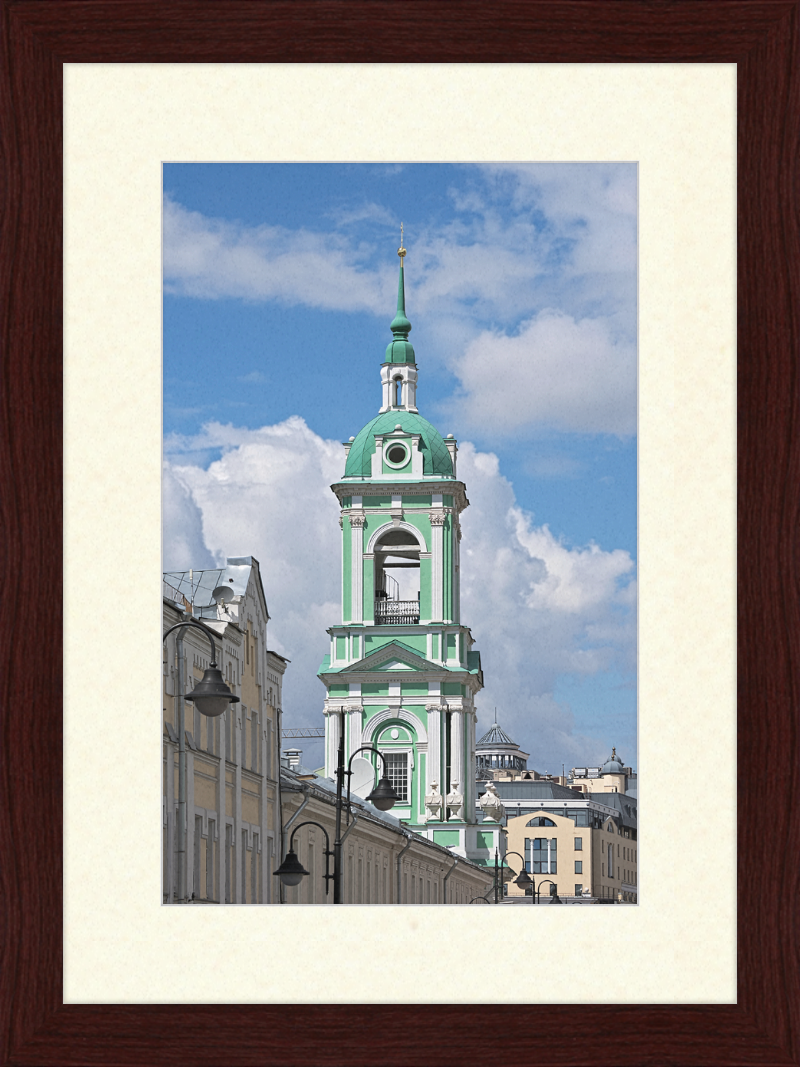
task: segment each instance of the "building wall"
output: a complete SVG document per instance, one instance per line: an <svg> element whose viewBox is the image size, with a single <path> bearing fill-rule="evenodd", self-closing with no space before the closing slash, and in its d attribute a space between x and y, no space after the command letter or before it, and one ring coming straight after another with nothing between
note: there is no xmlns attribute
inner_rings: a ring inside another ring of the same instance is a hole
<svg viewBox="0 0 800 1067"><path fill-rule="evenodd" d="M454 867L455 856L415 835L407 849L408 837L390 825L361 816L343 844L343 899L345 904L468 904L474 897L484 895L491 887L491 875L462 860ZM297 887L283 887L284 899L287 904L333 904L333 885L325 892L325 837L319 827L301 825L306 820L318 821L327 831L332 849L335 833L335 806L327 800L312 796L295 821L289 822L304 800L301 792L283 790L286 850L293 828L299 827L294 838L294 847L299 860L309 873ZM400 877L398 886L398 858L400 863Z"/></svg>
<svg viewBox="0 0 800 1067"><path fill-rule="evenodd" d="M245 595L236 602L235 622L210 618L201 620L214 633L218 665L228 685L241 700L217 718L206 718L185 701L185 727L187 734L187 896L203 903L270 903L274 892L271 876L280 840L280 813L277 784L279 751L281 678L287 662L266 649L266 621L252 578ZM176 838L178 791L178 693L177 634L168 636L164 650L163 772L163 901L173 900L177 885ZM183 691L189 692L210 662L209 641L192 626L182 631L185 656ZM165 599L163 613L163 630L189 617Z"/></svg>
<svg viewBox="0 0 800 1067"><path fill-rule="evenodd" d="M537 886L543 881L542 897L552 890L546 878L556 883L559 897L577 895L577 886L590 887L592 896L604 899L618 900L621 893L623 900L635 903L638 899L638 842L625 836L625 831L612 818L605 818L602 829L575 826L572 819L550 813L524 815L507 820L507 851L531 856L531 861L525 866ZM555 874L533 871L533 842L536 838L549 840L548 865L553 855L552 840L556 840L557 869ZM507 864L518 874L521 868L519 856L508 856ZM511 881L508 885L507 896L521 896L525 893ZM530 821L546 817L554 826L529 826ZM532 843L527 854L525 845L526 839ZM609 869L609 847L612 851L612 864ZM582 869L576 873L575 863L582 864ZM575 847L578 840L581 847Z"/></svg>

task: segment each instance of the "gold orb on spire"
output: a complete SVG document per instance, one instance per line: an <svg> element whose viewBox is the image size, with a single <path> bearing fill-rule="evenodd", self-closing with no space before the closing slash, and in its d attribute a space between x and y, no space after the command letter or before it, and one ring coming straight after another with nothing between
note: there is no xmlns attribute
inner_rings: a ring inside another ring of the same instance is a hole
<svg viewBox="0 0 800 1067"><path fill-rule="evenodd" d="M402 266L403 258L407 255L407 250L403 246L403 224L401 221L401 242L400 247L397 254L401 259L401 264Z"/></svg>

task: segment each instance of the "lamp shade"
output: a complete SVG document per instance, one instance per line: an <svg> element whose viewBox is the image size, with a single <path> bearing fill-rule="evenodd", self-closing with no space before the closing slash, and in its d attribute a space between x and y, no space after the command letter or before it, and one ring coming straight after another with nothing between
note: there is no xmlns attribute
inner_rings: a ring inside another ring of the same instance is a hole
<svg viewBox="0 0 800 1067"><path fill-rule="evenodd" d="M196 684L193 690L185 695L185 700L194 702L198 711L208 717L216 717L224 713L229 703L238 702L239 698L235 696L225 682L219 669L215 667L211 667L205 670L202 680Z"/></svg>
<svg viewBox="0 0 800 1067"><path fill-rule="evenodd" d="M378 810L385 811L390 809L399 799L388 778L384 775L372 791L367 797L366 800L374 805Z"/></svg>
<svg viewBox="0 0 800 1067"><path fill-rule="evenodd" d="M519 875L514 881L517 886L521 888L525 888L533 884L533 881L524 869L523 869Z"/></svg>
<svg viewBox="0 0 800 1067"><path fill-rule="evenodd" d="M283 862L280 866L273 874L279 877L284 885L291 886L295 886L299 884L303 877L308 875L309 873L301 864L294 850L290 848Z"/></svg>

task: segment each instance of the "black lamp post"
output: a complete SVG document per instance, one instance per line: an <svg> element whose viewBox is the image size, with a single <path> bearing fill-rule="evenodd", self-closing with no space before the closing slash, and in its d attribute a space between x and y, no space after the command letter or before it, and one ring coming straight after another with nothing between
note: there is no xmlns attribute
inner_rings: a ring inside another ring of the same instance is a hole
<svg viewBox="0 0 800 1067"><path fill-rule="evenodd" d="M202 679L189 694L183 694L182 636L178 638L179 649L178 682L178 746L179 762L178 819L177 833L178 839L178 888L177 897L179 904L186 901L186 765L184 700L193 701L198 711L207 717L217 717L225 711L229 703L238 702L239 698L235 696L225 682L217 666L215 645L211 633L193 617L169 628L163 635L163 642L172 632L194 626L208 638L211 648L210 666L205 671Z"/></svg>
<svg viewBox="0 0 800 1067"><path fill-rule="evenodd" d="M552 899L552 903L557 904L563 904L557 893L557 885L550 879L543 879L539 884L535 892L535 903L539 905L540 899L540 894L542 886L546 883L550 883L552 885L555 892L551 892Z"/></svg>
<svg viewBox="0 0 800 1067"><path fill-rule="evenodd" d="M525 859L520 853L513 851L507 851L504 856L504 861L510 855L517 855L523 862L522 870L514 881L516 885L524 889L529 885L533 885L533 881L527 873L525 869ZM496 848L495 855L495 903L498 903L498 875L499 871L498 862L498 852Z"/></svg>
<svg viewBox="0 0 800 1067"><path fill-rule="evenodd" d="M384 773L366 799L381 811L389 810L399 799L388 778L385 758L377 747L365 745L351 753L345 769L344 754L345 747L344 738L344 707L339 710L339 739L337 765L336 824L334 847L331 854L326 848L326 856L333 854L333 875L328 875L326 859L326 880L332 878L334 889L334 904L342 904L342 816L344 805L343 793L345 775L348 780L345 831L349 823L351 806L349 785L352 774L351 764L354 756L363 751L375 752L381 759ZM302 868L295 856L287 871L286 866L293 854L291 845L298 826L293 832L287 857L275 873L285 885L297 885L302 877L309 873Z"/></svg>
<svg viewBox="0 0 800 1067"><path fill-rule="evenodd" d="M329 872L329 858L335 854L331 851L328 833L320 823L312 820L307 820L297 825L292 833L287 854L279 868L273 873L280 878L284 885L291 886L298 885L303 877L310 873L303 868L294 850L293 845L295 835L300 828L307 825L314 825L320 828L325 836L326 845L324 852L326 859L326 868L324 877L326 884L326 895L329 890L329 881L333 880L334 875Z"/></svg>

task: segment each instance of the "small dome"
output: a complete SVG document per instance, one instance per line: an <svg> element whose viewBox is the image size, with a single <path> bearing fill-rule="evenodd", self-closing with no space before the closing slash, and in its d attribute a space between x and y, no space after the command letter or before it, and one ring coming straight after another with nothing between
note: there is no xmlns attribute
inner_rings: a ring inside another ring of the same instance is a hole
<svg viewBox="0 0 800 1067"><path fill-rule="evenodd" d="M609 773L616 774L624 773L624 767L621 761L617 756L615 747L614 747L610 758L603 764L602 769L603 774Z"/></svg>
<svg viewBox="0 0 800 1067"><path fill-rule="evenodd" d="M344 477L372 477L372 456L375 451L375 436L394 432L398 424L404 433L420 435L420 447L423 457L423 476L453 477L453 468L450 454L439 432L426 420L416 413L398 410L389 410L373 419L358 434L352 444L347 459Z"/></svg>
<svg viewBox="0 0 800 1067"><path fill-rule="evenodd" d="M519 747L499 726L496 721L491 727L476 743L476 748L481 746L508 745Z"/></svg>

